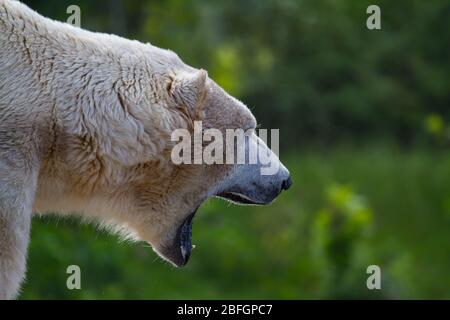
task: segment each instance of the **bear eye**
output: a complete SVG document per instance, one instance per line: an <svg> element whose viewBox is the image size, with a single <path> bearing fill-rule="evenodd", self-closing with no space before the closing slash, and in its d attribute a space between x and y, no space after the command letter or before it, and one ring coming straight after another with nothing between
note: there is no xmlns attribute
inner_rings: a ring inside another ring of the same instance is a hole
<svg viewBox="0 0 450 320"><path fill-rule="evenodd" d="M253 120L247 125L247 129L244 131L251 130L252 134L256 129L256 128L260 127L260 124L257 124L255 120Z"/></svg>
<svg viewBox="0 0 450 320"><path fill-rule="evenodd" d="M252 124L253 125L250 125L246 127L245 126L244 132L247 133L253 134L255 131L257 126L256 126Z"/></svg>

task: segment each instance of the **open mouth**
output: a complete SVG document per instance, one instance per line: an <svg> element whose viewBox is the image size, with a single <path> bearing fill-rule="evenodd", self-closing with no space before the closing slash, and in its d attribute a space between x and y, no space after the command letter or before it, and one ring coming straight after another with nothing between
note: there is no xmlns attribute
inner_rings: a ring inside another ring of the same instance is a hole
<svg viewBox="0 0 450 320"><path fill-rule="evenodd" d="M174 242L175 245L169 250L165 250L161 253L171 262L178 267L186 265L189 260L193 248L192 241L192 235L193 221L198 208L196 208L183 222L178 228L176 236ZM246 196L237 193L231 192L223 192L215 196L225 199L237 204L256 205L262 205L266 203L256 201L251 199Z"/></svg>
<svg viewBox="0 0 450 320"><path fill-rule="evenodd" d="M193 247L192 244L192 231L193 219L197 210L197 208L194 212L189 215L180 227L178 233L178 239L177 239L180 245L180 249L181 255L183 259L184 264L183 265L187 263L189 259Z"/></svg>
<svg viewBox="0 0 450 320"><path fill-rule="evenodd" d="M188 216L178 228L174 242L174 247L168 252L164 252L163 255L171 262L178 267L186 265L189 260L193 248L192 241L192 232L193 220L198 208L197 208Z"/></svg>

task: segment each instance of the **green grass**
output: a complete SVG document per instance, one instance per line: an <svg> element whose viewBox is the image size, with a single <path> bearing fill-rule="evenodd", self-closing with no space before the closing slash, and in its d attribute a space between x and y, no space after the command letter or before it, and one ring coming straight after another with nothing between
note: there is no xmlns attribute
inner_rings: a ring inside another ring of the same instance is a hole
<svg viewBox="0 0 450 320"><path fill-rule="evenodd" d="M362 149L338 148L326 152L308 151L283 158L292 173L294 183L291 190L281 195L274 205L263 207L241 207L230 205L220 200L211 200L201 208L195 222L193 241L197 246L187 267L178 270L159 259L145 243L125 243L89 225L80 225L77 219L40 218L34 220L30 249L27 280L21 295L22 299L45 298L83 299L132 298L140 299L171 298L272 298L276 299L345 298L450 298L448 270L450 263L450 153L435 153L423 150L401 151L394 148L370 146ZM382 274L382 291L369 291L366 287L366 267L371 264L380 265ZM66 267L72 264L80 265L82 272L82 290L69 291L66 287Z"/></svg>

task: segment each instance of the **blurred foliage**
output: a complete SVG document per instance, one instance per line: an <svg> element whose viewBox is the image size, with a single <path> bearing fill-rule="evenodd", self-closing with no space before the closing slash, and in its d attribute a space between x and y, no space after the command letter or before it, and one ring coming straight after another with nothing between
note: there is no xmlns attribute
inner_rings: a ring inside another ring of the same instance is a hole
<svg viewBox="0 0 450 320"><path fill-rule="evenodd" d="M325 272L321 279L328 291L329 298L344 297L351 297L358 298L365 293L354 289L364 282L364 275L360 272L371 263L368 261L356 261L358 250L363 251L367 253L370 249L364 241L371 224L372 218L372 211L365 203L364 199L359 195L355 194L351 187L344 185L340 185L332 184L327 191L327 195L324 202L327 203L327 207L323 208L318 211L313 225L314 235L313 244L316 255L314 259L320 262L320 269ZM357 265L352 265L355 261Z"/></svg>
<svg viewBox="0 0 450 320"><path fill-rule="evenodd" d="M444 122L441 116L436 114L431 114L427 116L426 121L426 127L429 133L433 135L439 136L443 134L444 128Z"/></svg>
<svg viewBox="0 0 450 320"><path fill-rule="evenodd" d="M81 6L81 26L89 30L114 33L175 51L187 64L207 69L211 77L228 91L248 104L263 128L280 128L282 160L286 162L293 176L294 186L269 207L236 207L212 199L200 209L194 228L194 241L197 246L187 267L179 271L159 259L146 244L131 244L100 232L90 225L79 225L78 219L36 218L33 224L28 277L22 298L327 298L450 298L448 270L450 263L450 155L448 151L450 111L450 2L446 0L355 1L351 0L239 0L219 1L195 0L76 0L26 0L27 4L47 16L61 20L67 20L66 7L72 3ZM82 268L82 291L69 291L66 287L66 267L73 263ZM381 6L382 31L371 31L366 28L366 8L370 3ZM366 267L372 264L380 265L382 274L382 291L366 289Z"/></svg>
<svg viewBox="0 0 450 320"><path fill-rule="evenodd" d="M429 153L423 150L404 152L395 147L373 146L357 149L341 147L324 152L306 151L284 159L291 172L294 183L290 191L282 194L273 205L262 207L235 206L218 199L211 199L200 208L194 224L193 241L196 246L188 265L182 269L175 269L155 255L147 244L121 242L117 237L106 234L89 225L80 225L78 219L39 218L34 220L29 257L29 271L22 298L100 298L171 299L186 298L284 298L288 299L335 298L450 298L448 271L450 263L449 231L450 224L450 152ZM80 265L82 272L82 290L69 291L66 287L66 268L73 264ZM366 267L372 264L380 265L382 275L382 290L366 290Z"/></svg>
<svg viewBox="0 0 450 320"><path fill-rule="evenodd" d="M421 0L376 1L362 0L245 0L214 1L202 0L95 0L76 0L82 11L81 25L88 30L110 32L174 50L186 63L207 69L212 77L227 90L247 103L265 128L282 128L282 145L294 147L320 143L327 145L341 140L363 143L368 139L384 138L407 144L420 142L425 135L420 129L427 114L436 113L450 120L450 62L450 2L446 0L425 1ZM45 15L62 20L67 20L66 8L73 0L28 0L24 1ZM366 9L369 4L378 4L381 8L382 30L376 31L366 29Z"/></svg>
<svg viewBox="0 0 450 320"><path fill-rule="evenodd" d="M426 131L429 135L430 144L436 147L437 146L448 148L450 145L450 123L446 123L441 115L434 113L430 113L425 119L425 127Z"/></svg>

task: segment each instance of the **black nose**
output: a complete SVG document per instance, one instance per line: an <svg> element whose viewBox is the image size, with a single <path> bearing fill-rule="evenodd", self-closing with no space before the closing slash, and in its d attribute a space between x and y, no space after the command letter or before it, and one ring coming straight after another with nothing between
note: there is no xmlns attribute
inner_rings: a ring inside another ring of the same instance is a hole
<svg viewBox="0 0 450 320"><path fill-rule="evenodd" d="M287 190L291 187L292 183L292 181L291 177L288 177L287 179L283 181L282 185L282 189Z"/></svg>

